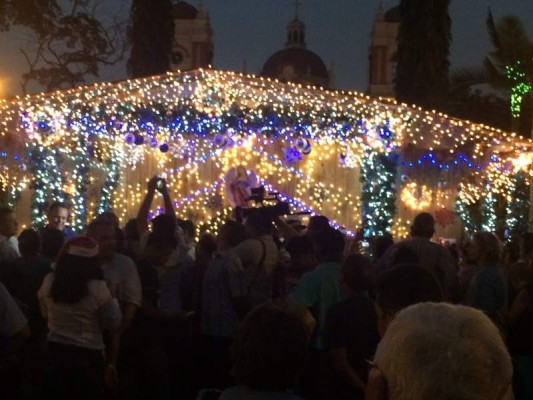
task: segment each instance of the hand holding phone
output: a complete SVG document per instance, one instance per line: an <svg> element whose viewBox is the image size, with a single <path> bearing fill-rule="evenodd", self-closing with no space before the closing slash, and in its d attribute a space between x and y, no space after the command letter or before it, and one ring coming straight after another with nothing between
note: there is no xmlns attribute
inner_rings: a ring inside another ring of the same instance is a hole
<svg viewBox="0 0 533 400"><path fill-rule="evenodd" d="M157 190L161 193L165 192L167 189L166 180L163 178L159 176L158 175L156 186Z"/></svg>

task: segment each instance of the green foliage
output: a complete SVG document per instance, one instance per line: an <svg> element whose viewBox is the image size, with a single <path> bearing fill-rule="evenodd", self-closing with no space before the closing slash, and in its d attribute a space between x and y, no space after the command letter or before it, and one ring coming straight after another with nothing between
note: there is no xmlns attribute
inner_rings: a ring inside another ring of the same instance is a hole
<svg viewBox="0 0 533 400"><path fill-rule="evenodd" d="M495 21L490 10L487 19L487 29L492 46L491 50L480 67L456 70L451 75L451 87L449 99L441 109L453 116L486 124L505 130L510 130L521 133L525 137L529 137L532 127L531 114L533 110L532 104L531 87L533 80L533 42L528 37L526 29L520 19L514 16L506 16Z"/></svg>
<svg viewBox="0 0 533 400"><path fill-rule="evenodd" d="M490 192L489 186L487 186L487 192L485 196L474 203L468 204L459 197L456 203L456 211L462 223L467 236L479 231L486 231L498 233L501 237L505 231L508 231L510 239L518 237L528 229L528 215L530 206L528 176L521 171L512 177L512 188L508 195L496 195Z"/></svg>
<svg viewBox="0 0 533 400"><path fill-rule="evenodd" d="M397 156L377 153L375 150L370 149L365 151L361 166L361 171L360 178L362 185L363 225L365 232L365 236L381 236L390 231L396 209L396 189L395 184L397 176Z"/></svg>
<svg viewBox="0 0 533 400"><path fill-rule="evenodd" d="M514 177L514 191L512 194L512 200L507 203L506 214L506 226L509 231L511 237L515 238L526 232L527 232L530 206L528 177L525 173L521 172Z"/></svg>

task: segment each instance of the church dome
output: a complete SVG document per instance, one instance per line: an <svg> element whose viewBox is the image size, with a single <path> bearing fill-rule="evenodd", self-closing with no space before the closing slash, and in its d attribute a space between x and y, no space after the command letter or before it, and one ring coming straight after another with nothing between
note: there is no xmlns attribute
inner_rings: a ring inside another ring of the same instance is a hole
<svg viewBox="0 0 533 400"><path fill-rule="evenodd" d="M261 75L282 80L288 80L283 76L285 72L292 73L295 82L300 83L311 83L317 85L328 86L329 76L327 68L321 58L315 53L305 48L286 48L275 53L267 60L262 69Z"/></svg>
<svg viewBox="0 0 533 400"><path fill-rule="evenodd" d="M179 1L173 5L173 15L174 19L196 19L198 14L198 10L190 4L184 1Z"/></svg>
<svg viewBox="0 0 533 400"><path fill-rule="evenodd" d="M330 83L330 78L327 67L322 60L317 54L306 48L305 33L305 24L296 17L287 25L287 38L286 47L270 56L262 68L261 75L283 81L320 86L329 87Z"/></svg>

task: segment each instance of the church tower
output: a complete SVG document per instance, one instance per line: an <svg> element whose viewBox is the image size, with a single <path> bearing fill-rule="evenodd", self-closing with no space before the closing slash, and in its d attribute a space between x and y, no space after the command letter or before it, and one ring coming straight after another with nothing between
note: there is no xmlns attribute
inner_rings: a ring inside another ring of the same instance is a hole
<svg viewBox="0 0 533 400"><path fill-rule="evenodd" d="M197 8L190 4L184 1L178 1L173 6L173 16L175 25L174 40L171 61L172 68L176 70L189 70L206 67L212 63L213 55L212 31L209 16L202 2Z"/></svg>
<svg viewBox="0 0 533 400"><path fill-rule="evenodd" d="M383 7L380 3L374 22L373 28L370 36L369 53L369 84L368 93L373 96L391 97L395 97L394 83L396 66L397 38L400 20L399 5L385 12Z"/></svg>

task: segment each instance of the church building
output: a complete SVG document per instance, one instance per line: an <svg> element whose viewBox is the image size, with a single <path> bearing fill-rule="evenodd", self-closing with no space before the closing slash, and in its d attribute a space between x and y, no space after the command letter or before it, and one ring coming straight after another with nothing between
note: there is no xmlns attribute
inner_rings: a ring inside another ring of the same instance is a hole
<svg viewBox="0 0 533 400"><path fill-rule="evenodd" d="M390 97L395 98L394 84L396 65L397 39L400 22L400 17L399 6L394 7L386 12L381 4L376 14L372 31L370 35L369 54L369 81L368 94L372 96Z"/></svg>
<svg viewBox="0 0 533 400"><path fill-rule="evenodd" d="M211 28L209 16L202 1L197 8L184 1L178 1L173 6L173 15L175 22L175 29L174 40L171 58L172 68L175 70L189 70L207 67L213 60L213 44L212 39L213 33Z"/></svg>
<svg viewBox="0 0 533 400"><path fill-rule="evenodd" d="M307 85L311 85L330 89L334 88L334 74L332 70L328 69L321 57L307 47L306 34L306 25L298 18L298 7L300 3L297 0L295 17L288 23L285 47L271 55L264 64L259 74L262 76L277 79L283 82L292 82ZM201 0L197 8L186 1L177 1L173 6L173 14L175 21L175 34L171 61L174 70L189 70L206 67L212 64L214 51L213 40L213 31L211 27L209 15ZM368 94L374 96L395 97L394 88L394 80L396 64L397 38L400 20L399 5L386 11L381 4L376 14L369 42L369 79Z"/></svg>
<svg viewBox="0 0 533 400"><path fill-rule="evenodd" d="M278 51L269 57L262 68L260 75L263 76L277 79L283 82L290 82L317 86L327 88L332 88L333 84L333 74L329 71L321 58L315 53L307 48L305 25L296 14L293 20L288 23L287 30L287 41L284 49Z"/></svg>

